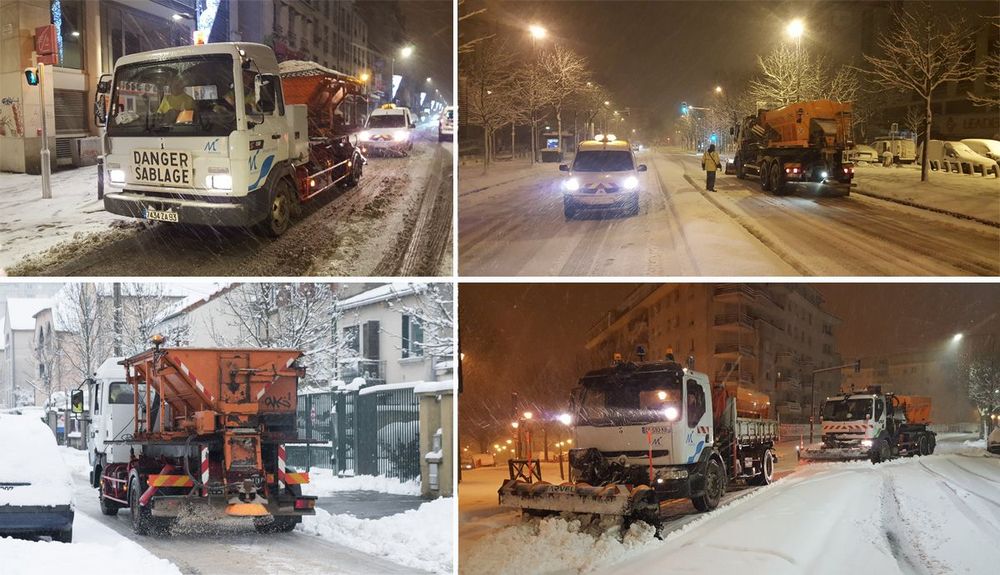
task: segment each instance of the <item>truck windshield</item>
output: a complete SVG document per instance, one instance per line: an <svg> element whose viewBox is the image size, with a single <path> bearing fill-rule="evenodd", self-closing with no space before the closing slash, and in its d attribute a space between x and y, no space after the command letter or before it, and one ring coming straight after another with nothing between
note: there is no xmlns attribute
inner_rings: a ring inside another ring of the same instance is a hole
<svg viewBox="0 0 1000 575"><path fill-rule="evenodd" d="M633 169L633 164L631 155L628 151L614 150L591 150L577 152L573 165L573 170L583 172L601 172L628 171Z"/></svg>
<svg viewBox="0 0 1000 575"><path fill-rule="evenodd" d="M132 405L134 401L134 393L133 386L125 382L113 382L109 384L109 404L125 404ZM139 385L140 398L144 397L145 389L145 384Z"/></svg>
<svg viewBox="0 0 1000 575"><path fill-rule="evenodd" d="M574 395L580 423L595 425L621 425L646 423L664 420L663 410L670 406L681 412L681 385L678 381L652 374L635 374L623 377L610 377L596 382L592 380L584 387L578 388Z"/></svg>
<svg viewBox="0 0 1000 575"><path fill-rule="evenodd" d="M107 130L108 136L228 136L236 127L236 113L232 57L225 55L210 55L172 60L124 65L116 69Z"/></svg>
<svg viewBox="0 0 1000 575"><path fill-rule="evenodd" d="M873 401L869 398L864 398L860 399L847 399L843 400L827 401L823 408L823 417L825 421L854 421L866 419L872 415Z"/></svg>
<svg viewBox="0 0 1000 575"><path fill-rule="evenodd" d="M406 127L405 118L403 114L380 114L370 116L368 122L368 128L391 128Z"/></svg>

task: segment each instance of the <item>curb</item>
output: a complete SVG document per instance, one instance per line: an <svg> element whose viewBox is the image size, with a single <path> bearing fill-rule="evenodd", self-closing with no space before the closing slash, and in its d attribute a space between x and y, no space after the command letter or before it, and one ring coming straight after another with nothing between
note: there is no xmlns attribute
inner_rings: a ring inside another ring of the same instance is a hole
<svg viewBox="0 0 1000 575"><path fill-rule="evenodd" d="M890 197L858 189L853 189L852 192L869 197L915 208L925 210L966 220L972 221L995 228L1000 228L1000 222L985 219L974 216L940 208L937 208L914 202Z"/></svg>

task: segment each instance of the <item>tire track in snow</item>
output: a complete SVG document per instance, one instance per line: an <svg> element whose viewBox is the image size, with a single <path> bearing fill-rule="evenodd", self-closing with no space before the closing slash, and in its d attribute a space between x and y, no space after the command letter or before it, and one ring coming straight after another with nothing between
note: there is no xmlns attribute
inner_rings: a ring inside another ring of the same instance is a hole
<svg viewBox="0 0 1000 575"><path fill-rule="evenodd" d="M918 542L909 534L912 530L908 525L901 508L897 493L893 476L889 473L881 473L882 484L881 501L881 516L882 526L889 549L903 573L907 575L930 575L941 571L928 569L931 561Z"/></svg>

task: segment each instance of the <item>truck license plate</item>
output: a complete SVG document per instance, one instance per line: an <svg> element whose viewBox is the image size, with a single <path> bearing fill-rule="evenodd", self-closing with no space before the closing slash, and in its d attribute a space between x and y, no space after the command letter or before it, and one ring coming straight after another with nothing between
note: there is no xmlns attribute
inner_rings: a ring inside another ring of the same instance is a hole
<svg viewBox="0 0 1000 575"><path fill-rule="evenodd" d="M146 219L167 222L171 222L175 223L179 222L179 215L177 212L146 209Z"/></svg>

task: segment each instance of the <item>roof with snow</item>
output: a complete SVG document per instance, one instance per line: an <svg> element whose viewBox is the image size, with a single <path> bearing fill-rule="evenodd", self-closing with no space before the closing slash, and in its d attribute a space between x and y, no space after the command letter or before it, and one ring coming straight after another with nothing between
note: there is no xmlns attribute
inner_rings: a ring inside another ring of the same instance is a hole
<svg viewBox="0 0 1000 575"><path fill-rule="evenodd" d="M196 294L188 296L168 308L155 322L158 323L165 321L183 313L188 312L214 299L237 284L231 283L215 283L207 294Z"/></svg>
<svg viewBox="0 0 1000 575"><path fill-rule="evenodd" d="M53 306L53 300L48 298L8 298L6 316L8 320L11 331L34 331L35 327L35 321L34 316L40 311Z"/></svg>
<svg viewBox="0 0 1000 575"><path fill-rule="evenodd" d="M338 307L341 310L353 309L377 303L420 292L425 288L425 284L408 282L393 282L367 291L346 299L339 302Z"/></svg>

